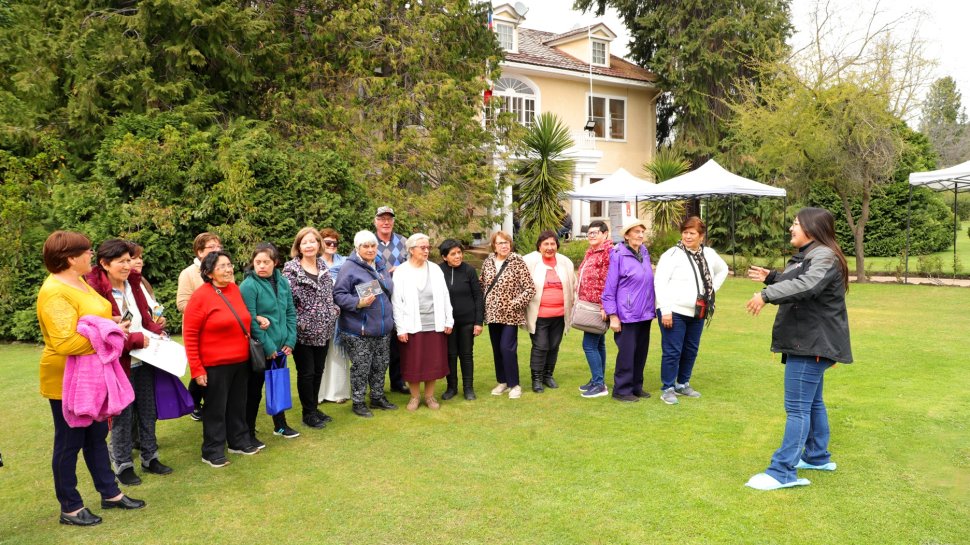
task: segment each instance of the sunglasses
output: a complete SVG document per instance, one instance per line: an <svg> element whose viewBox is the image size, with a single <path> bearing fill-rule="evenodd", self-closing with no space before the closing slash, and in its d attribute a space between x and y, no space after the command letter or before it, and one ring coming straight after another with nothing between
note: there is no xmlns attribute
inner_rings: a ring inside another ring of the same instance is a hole
<svg viewBox="0 0 970 545"><path fill-rule="evenodd" d="M336 241L324 240L323 243L325 246L330 247L334 247L338 244L337 243Z"/></svg>

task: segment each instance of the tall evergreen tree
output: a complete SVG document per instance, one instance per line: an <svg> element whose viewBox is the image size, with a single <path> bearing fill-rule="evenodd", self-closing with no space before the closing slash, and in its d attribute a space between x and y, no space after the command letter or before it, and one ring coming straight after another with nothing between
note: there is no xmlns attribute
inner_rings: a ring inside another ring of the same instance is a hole
<svg viewBox="0 0 970 545"><path fill-rule="evenodd" d="M756 68L761 63L783 59L787 53L786 41L792 31L788 0L696 0L688 2L673 2L665 0L575 0L575 8L585 10L594 9L601 16L607 6L615 8L631 33L630 55L637 63L659 75L658 85L666 91L658 103L657 132L658 143L674 140L695 160L714 155L727 131L726 122L732 114L725 102L737 94L738 86L758 82L763 75Z"/></svg>
<svg viewBox="0 0 970 545"><path fill-rule="evenodd" d="M927 136L940 157L941 166L951 166L970 159L970 126L965 109L962 104L962 96L953 78L948 76L937 80L932 84L924 102L921 114L920 131Z"/></svg>

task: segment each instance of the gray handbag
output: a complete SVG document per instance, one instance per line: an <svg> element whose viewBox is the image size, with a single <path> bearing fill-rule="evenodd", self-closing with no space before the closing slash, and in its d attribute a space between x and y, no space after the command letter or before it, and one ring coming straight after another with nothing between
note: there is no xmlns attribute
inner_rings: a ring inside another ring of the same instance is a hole
<svg viewBox="0 0 970 545"><path fill-rule="evenodd" d="M573 328L586 332L601 335L605 333L609 327L609 322L602 319L601 311L603 307L599 304L585 301L576 300L573 306L571 324Z"/></svg>

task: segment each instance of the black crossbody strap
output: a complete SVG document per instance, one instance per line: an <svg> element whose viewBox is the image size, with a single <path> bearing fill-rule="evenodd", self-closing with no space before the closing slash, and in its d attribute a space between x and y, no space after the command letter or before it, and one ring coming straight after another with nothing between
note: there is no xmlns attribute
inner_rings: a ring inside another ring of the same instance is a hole
<svg viewBox="0 0 970 545"><path fill-rule="evenodd" d="M240 317L230 303L226 297L222 294L221 289L214 287L215 291L226 304L230 310L237 320L246 338L249 340L250 336L245 327Z"/></svg>
<svg viewBox="0 0 970 545"><path fill-rule="evenodd" d="M508 265L508 257L502 265L498 270L495 276L492 281L488 287L484 292L483 299L487 299L489 293L495 286L500 277L506 269Z"/></svg>

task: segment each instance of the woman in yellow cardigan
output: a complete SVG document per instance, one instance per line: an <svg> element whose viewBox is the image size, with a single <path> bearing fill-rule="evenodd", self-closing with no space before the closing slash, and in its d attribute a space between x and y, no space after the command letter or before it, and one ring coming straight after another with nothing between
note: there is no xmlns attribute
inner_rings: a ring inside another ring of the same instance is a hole
<svg viewBox="0 0 970 545"><path fill-rule="evenodd" d="M110 463L106 441L108 426L106 422L95 422L86 427L72 428L65 421L62 408L62 387L67 356L91 354L95 351L87 338L76 332L79 317L91 315L112 319L110 303L85 283L82 276L92 270L92 243L85 235L69 231L55 231L45 241L43 252L45 265L50 273L40 290L37 302L37 313L44 344L40 365L40 394L49 399L54 423L54 438L52 464L55 492L61 507L60 524L90 526L100 523L102 519L85 507L77 488L76 466L79 451L83 450L86 464L102 500L101 508L140 509L146 502L126 497L118 487Z"/></svg>

